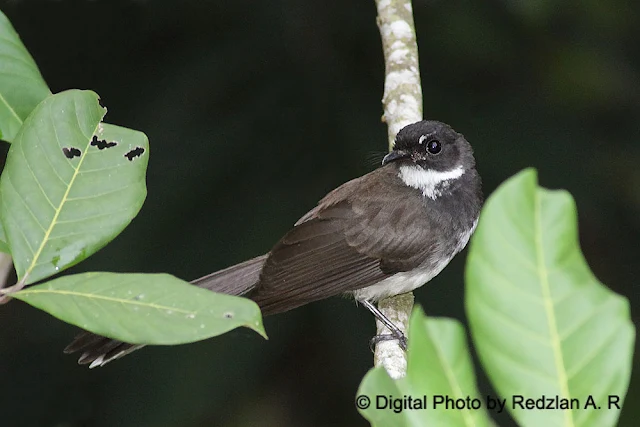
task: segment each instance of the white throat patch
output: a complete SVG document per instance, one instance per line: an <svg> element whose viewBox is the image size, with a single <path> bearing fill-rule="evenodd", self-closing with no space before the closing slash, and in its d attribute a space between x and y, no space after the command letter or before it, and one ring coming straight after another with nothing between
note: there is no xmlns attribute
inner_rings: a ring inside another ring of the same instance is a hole
<svg viewBox="0 0 640 427"><path fill-rule="evenodd" d="M401 166L399 169L400 171L398 175L406 185L421 191L425 197L428 197L434 200L442 194L442 190L447 187L447 181L459 178L465 173L465 169L461 165L451 170L445 171L426 170L418 166L411 166Z"/></svg>

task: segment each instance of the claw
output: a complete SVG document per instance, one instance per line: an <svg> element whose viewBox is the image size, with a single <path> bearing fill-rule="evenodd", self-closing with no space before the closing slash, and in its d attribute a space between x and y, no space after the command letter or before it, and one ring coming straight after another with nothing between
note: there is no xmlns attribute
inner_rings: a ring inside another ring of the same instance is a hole
<svg viewBox="0 0 640 427"><path fill-rule="evenodd" d="M370 348L372 352L375 352L375 347L378 343L382 341L397 340L400 347L403 351L407 352L407 339L405 335L401 333L397 336L394 332L390 334L386 334L376 335L372 337L369 343Z"/></svg>

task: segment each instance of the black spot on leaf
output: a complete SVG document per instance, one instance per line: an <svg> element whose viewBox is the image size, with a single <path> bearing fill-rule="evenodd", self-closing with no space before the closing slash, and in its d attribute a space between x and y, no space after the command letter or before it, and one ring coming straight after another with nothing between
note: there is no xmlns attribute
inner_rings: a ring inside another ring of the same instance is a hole
<svg viewBox="0 0 640 427"><path fill-rule="evenodd" d="M92 140L91 142L91 146L95 146L100 150L113 147L117 145L117 142L108 142L105 140L100 140L94 135Z"/></svg>
<svg viewBox="0 0 640 427"><path fill-rule="evenodd" d="M75 157L79 157L81 156L81 152L79 149L72 147L69 148L65 147L62 150L64 154L68 159L72 159Z"/></svg>
<svg viewBox="0 0 640 427"><path fill-rule="evenodd" d="M131 162L134 158L139 157L145 152L144 148L140 147L136 147L136 148L128 152L124 155Z"/></svg>

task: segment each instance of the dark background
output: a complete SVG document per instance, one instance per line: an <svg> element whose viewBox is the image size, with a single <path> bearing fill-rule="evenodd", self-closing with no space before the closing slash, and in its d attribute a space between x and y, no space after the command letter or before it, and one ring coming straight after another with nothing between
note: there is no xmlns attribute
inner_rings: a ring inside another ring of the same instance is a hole
<svg viewBox="0 0 640 427"><path fill-rule="evenodd" d="M83 1L13 1L0 1L1 6L35 59L53 92L72 88L93 89L109 109L106 121L144 131L151 141L147 200L139 216L113 243L69 272L96 270L131 272L168 272L189 280L264 252L307 210L330 189L375 167L386 149L386 127L380 122L384 67L373 0ZM464 134L474 147L486 194L527 165L537 167L543 186L568 189L577 200L582 247L596 275L612 289L630 298L636 322L638 297L640 216L640 11L635 0L414 1L423 82L425 117L445 121ZM269 341L245 329L193 345L145 349L102 369L88 370L60 352L77 330L17 301L0 308L0 426L366 426L353 404L358 384L373 362L367 342L374 332L372 316L349 301L335 298L265 320ZM463 254L442 274L415 294L428 313L463 319ZM637 425L640 382L636 369L619 425ZM503 416L497 422L507 426L511 421ZM492 392L483 379L482 393Z"/></svg>

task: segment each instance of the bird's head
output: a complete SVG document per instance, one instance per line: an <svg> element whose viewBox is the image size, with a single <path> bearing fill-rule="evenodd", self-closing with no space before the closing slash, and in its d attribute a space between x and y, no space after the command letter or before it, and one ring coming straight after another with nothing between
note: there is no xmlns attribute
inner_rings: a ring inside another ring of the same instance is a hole
<svg viewBox="0 0 640 427"><path fill-rule="evenodd" d="M407 185L421 190L425 196L434 199L441 194L443 189L466 173L475 169L475 162L472 149L462 134L456 132L449 126L441 122L425 120L411 124L401 129L396 136L394 148L382 161L383 166L392 164L399 168L401 178Z"/></svg>
<svg viewBox="0 0 640 427"><path fill-rule="evenodd" d="M396 137L393 150L383 159L382 164L396 163L400 166L414 164L426 170L443 171L449 171L460 167L467 170L475 166L472 148L462 134L458 133L446 124L436 121L423 120L406 126L399 131Z"/></svg>

